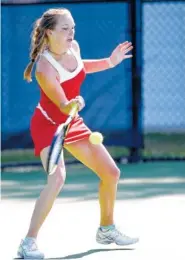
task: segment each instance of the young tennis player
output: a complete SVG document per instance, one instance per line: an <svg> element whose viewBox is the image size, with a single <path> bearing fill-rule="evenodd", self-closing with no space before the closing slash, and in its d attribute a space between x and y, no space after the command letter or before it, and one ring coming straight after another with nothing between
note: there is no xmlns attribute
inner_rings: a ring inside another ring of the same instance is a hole
<svg viewBox="0 0 185 260"><path fill-rule="evenodd" d="M85 78L85 74L97 72L112 68L124 60L133 56L126 54L133 49L131 42L125 42L116 47L109 58L94 60L82 60L80 54L80 48L78 44L74 39L75 29L75 24L72 16L69 10L61 8L59 9L50 9L43 14L36 22L32 37L31 59L24 73L24 77L29 83L31 80L31 74L34 64L36 64L36 70L35 75L40 88L41 96L40 101L36 108L31 121L31 133L35 148L35 155L40 157L45 170L49 147L50 147L53 136L58 126L65 121L73 105L77 103L79 112L86 104L80 94L80 88ZM127 245L136 243L139 239L128 237L117 230L114 221L114 207L120 171L106 149L102 144L98 145L94 145L89 142L90 130L84 123L82 118L77 114L74 118L71 124L63 146L75 157L94 172L100 178L99 193L100 212L101 214L100 225L97 231L96 240L98 243L105 244L115 243L118 245ZM18 255L23 258L44 259L44 254L38 250L36 239L39 231L43 223L51 209L56 198L64 185L66 174L64 160L62 156L54 174L49 176L47 184L40 194L35 206L28 231L25 237L21 242L18 251Z"/></svg>

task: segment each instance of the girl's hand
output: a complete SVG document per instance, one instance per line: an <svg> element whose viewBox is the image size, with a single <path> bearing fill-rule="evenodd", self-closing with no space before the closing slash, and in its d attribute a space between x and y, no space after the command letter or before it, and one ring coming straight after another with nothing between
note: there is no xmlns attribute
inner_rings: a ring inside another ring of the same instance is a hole
<svg viewBox="0 0 185 260"><path fill-rule="evenodd" d="M77 100L79 108L78 110L81 111L85 106L85 102L82 96L78 96L74 99Z"/></svg>
<svg viewBox="0 0 185 260"><path fill-rule="evenodd" d="M116 66L117 65L123 61L124 60L132 57L134 55L127 55L127 53L131 51L133 48L132 43L127 41L126 42L119 44L113 51L109 59L110 65L112 67Z"/></svg>
<svg viewBox="0 0 185 260"><path fill-rule="evenodd" d="M81 111L85 106L85 102L82 96L76 96L75 99L71 100L71 102L73 102L77 104L78 106L78 111Z"/></svg>
<svg viewBox="0 0 185 260"><path fill-rule="evenodd" d="M85 104L85 103L84 99L80 96L76 96L75 98L70 100L67 102L63 104L61 104L61 110L64 114L69 115L69 114L71 110L74 106L75 105L79 106L78 107L78 111L80 111L84 108Z"/></svg>

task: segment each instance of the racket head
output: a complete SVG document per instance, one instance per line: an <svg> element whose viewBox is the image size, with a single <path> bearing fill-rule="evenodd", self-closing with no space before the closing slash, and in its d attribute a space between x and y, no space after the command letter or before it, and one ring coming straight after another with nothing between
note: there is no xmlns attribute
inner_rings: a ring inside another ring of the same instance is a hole
<svg viewBox="0 0 185 260"><path fill-rule="evenodd" d="M59 125L55 133L49 150L48 155L47 161L46 170L49 175L53 174L55 171L59 161L61 157L61 155L63 151L63 145L66 133L66 130L67 128L65 124L60 124L62 125Z"/></svg>

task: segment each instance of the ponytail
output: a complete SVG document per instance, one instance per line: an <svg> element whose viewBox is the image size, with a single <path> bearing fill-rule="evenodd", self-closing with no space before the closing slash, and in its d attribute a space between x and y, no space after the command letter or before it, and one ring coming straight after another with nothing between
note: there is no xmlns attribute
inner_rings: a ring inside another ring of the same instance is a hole
<svg viewBox="0 0 185 260"><path fill-rule="evenodd" d="M38 19L34 28L32 35L32 42L30 56L31 61L29 63L24 71L24 79L28 81L26 82L31 82L32 80L32 76L31 76L34 65L36 62L37 58L42 50L45 44L45 30L40 29L40 20L42 19Z"/></svg>
<svg viewBox="0 0 185 260"><path fill-rule="evenodd" d="M31 74L34 66L35 61L33 60L31 60L30 63L29 63L24 71L24 79L28 81L26 82L32 82Z"/></svg>

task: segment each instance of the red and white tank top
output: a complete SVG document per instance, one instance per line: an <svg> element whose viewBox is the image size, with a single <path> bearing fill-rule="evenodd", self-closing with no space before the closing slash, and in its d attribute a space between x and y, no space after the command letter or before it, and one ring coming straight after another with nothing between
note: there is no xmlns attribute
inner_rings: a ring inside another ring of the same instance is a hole
<svg viewBox="0 0 185 260"><path fill-rule="evenodd" d="M74 98L79 95L80 95L80 88L85 78L85 72L83 62L81 58L78 53L77 53L73 50L70 49L71 53L73 54L77 61L77 67L73 72L69 72L69 71L62 67L62 65L57 62L49 52L50 51L45 50L42 54L50 63L57 71L59 73L60 81L61 88L63 89L66 96L68 100L70 100ZM51 101L43 91L40 87L41 94L40 101L37 107L41 112L43 116L53 124L59 124L64 122L67 118L67 116L61 112L57 106Z"/></svg>

